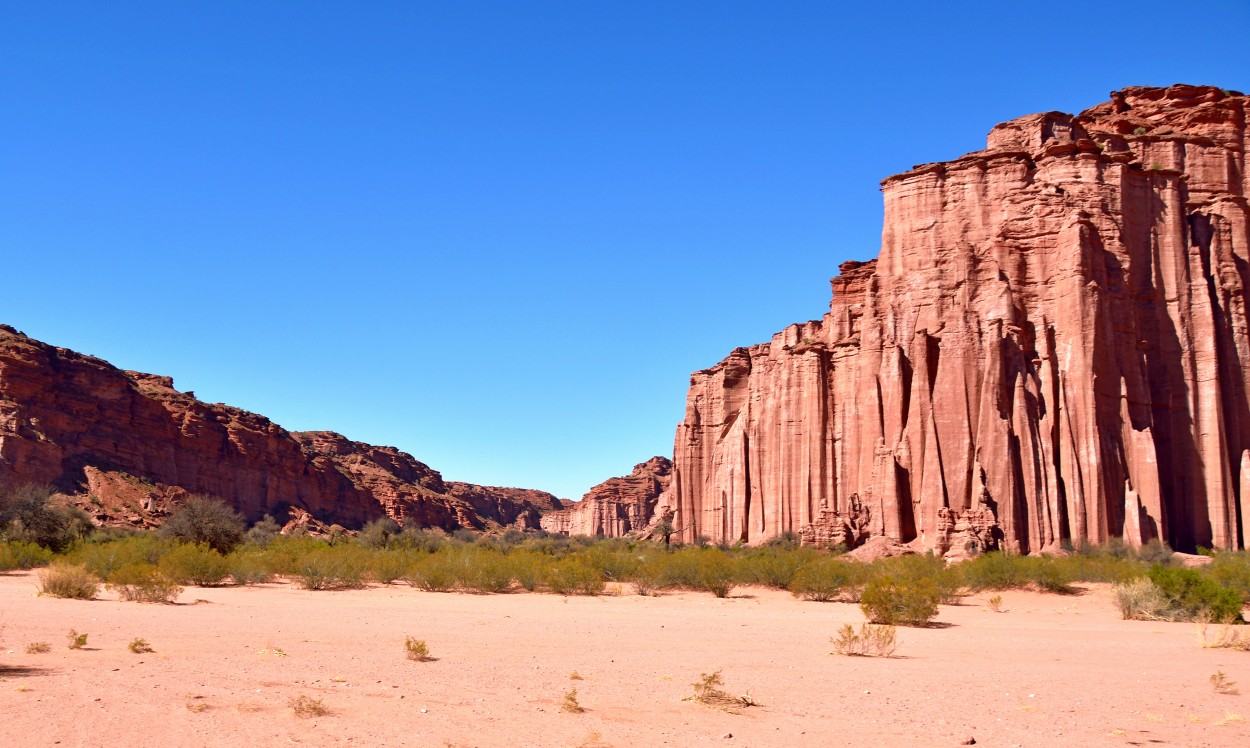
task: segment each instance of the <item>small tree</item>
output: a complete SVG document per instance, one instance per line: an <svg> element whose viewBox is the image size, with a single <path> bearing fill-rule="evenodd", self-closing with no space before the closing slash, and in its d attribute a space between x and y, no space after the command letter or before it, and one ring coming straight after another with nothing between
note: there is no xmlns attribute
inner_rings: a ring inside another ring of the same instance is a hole
<svg viewBox="0 0 1250 748"><path fill-rule="evenodd" d="M242 539L246 525L242 517L222 501L203 495L191 495L182 506L171 515L161 529L162 533L183 542L192 543L203 543L224 554L230 552Z"/></svg>
<svg viewBox="0 0 1250 748"><path fill-rule="evenodd" d="M56 499L56 492L51 486L32 484L0 486L0 539L27 541L55 551L62 551L76 540L88 534L93 528L90 517L80 509Z"/></svg>

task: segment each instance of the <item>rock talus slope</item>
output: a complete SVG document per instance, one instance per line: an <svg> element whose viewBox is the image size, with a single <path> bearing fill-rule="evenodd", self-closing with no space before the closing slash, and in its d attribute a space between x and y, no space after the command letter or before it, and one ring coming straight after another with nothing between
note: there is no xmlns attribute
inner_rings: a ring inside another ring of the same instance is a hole
<svg viewBox="0 0 1250 748"><path fill-rule="evenodd" d="M1054 112L1023 117L992 128L986 149L946 163L925 165L883 181L885 217L880 256L871 263L844 262L824 318L786 328L767 343L735 350L717 366L692 374L684 421L676 428L673 484L658 501L683 538L756 542L790 531L809 541L855 543L880 535L951 554L1002 546L1028 553L1079 542L1164 540L1177 547L1242 548L1250 541L1250 341L1246 322L1250 260L1247 96L1211 87L1178 85L1166 88L1129 88L1077 116Z"/></svg>
<svg viewBox="0 0 1250 748"><path fill-rule="evenodd" d="M482 528L492 524L537 527L540 513L561 507L556 497L541 491L489 487L446 481L436 471L398 449L352 441L334 432L290 432L262 416L225 405L204 403L189 392L175 391L171 378L120 370L100 359L42 343L0 325L0 481L54 484L66 493L90 496L83 506L103 524L155 525L187 493L204 493L224 499L252 521L269 512L283 518L299 509L321 522L353 528L387 514L407 527Z"/></svg>
<svg viewBox="0 0 1250 748"><path fill-rule="evenodd" d="M541 518L541 528L545 531L570 535L582 535L606 537L623 537L643 530L651 520L656 502L671 480L672 462L665 457L657 456L635 466L629 476L615 477L593 487L580 501L565 509L546 513Z"/></svg>

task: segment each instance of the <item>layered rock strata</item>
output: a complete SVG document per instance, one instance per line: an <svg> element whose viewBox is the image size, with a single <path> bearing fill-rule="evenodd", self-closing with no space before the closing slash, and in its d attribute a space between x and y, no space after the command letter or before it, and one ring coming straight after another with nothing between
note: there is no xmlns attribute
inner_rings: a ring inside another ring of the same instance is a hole
<svg viewBox="0 0 1250 748"><path fill-rule="evenodd" d="M156 525L188 493L205 493L225 500L252 521L270 513L284 521L294 514L353 529L387 514L405 526L478 529L501 525L537 527L540 513L562 506L554 496L540 491L490 487L445 481L439 473L401 450L353 441L333 432L290 432L262 416L225 405L204 403L189 392L176 391L170 378L117 369L103 360L38 342L0 325L0 481L54 484L64 492L82 497L81 504L103 524Z"/></svg>
<svg viewBox="0 0 1250 748"><path fill-rule="evenodd" d="M541 518L541 528L552 533L606 537L624 537L642 531L651 520L657 500L670 483L673 463L665 457L657 456L635 466L629 476L615 477L595 486L585 494L580 502L572 503L562 510L545 513Z"/></svg>
<svg viewBox="0 0 1250 748"><path fill-rule="evenodd" d="M883 536L948 553L1003 546L1026 552L1119 538L1136 545L1159 538L1177 547L1243 548L1250 539L1250 337L1246 328L1250 258L1247 96L1211 87L1178 85L1167 88L1129 88L1079 115L1051 112L1023 117L992 128L986 149L946 163L924 165L883 181L885 217L881 251L876 261L844 263L832 283L833 299L823 319L790 326L765 344L735 350L720 364L692 375L685 417L675 435L673 484L658 504L671 513L680 538L756 542L787 532L802 533L814 543Z"/></svg>

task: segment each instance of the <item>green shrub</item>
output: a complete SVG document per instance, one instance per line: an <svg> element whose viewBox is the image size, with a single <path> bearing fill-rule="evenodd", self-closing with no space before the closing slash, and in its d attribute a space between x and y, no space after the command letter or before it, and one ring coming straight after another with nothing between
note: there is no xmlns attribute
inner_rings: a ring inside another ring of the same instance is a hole
<svg viewBox="0 0 1250 748"><path fill-rule="evenodd" d="M944 598L934 578L922 575L906 576L883 575L874 577L868 582L862 594L860 605L866 617L874 624L923 626L938 614L938 602Z"/></svg>
<svg viewBox="0 0 1250 748"><path fill-rule="evenodd" d="M838 560L834 558L822 558L800 568L791 582L790 591L795 597L818 602L828 602L844 597L854 600L858 600L867 575L867 568L860 564Z"/></svg>
<svg viewBox="0 0 1250 748"><path fill-rule="evenodd" d="M1212 564L1207 567L1205 572L1211 579L1227 589L1231 589L1239 595L1244 603L1250 603L1250 552L1244 551L1237 552L1222 552L1214 554Z"/></svg>
<svg viewBox="0 0 1250 748"><path fill-rule="evenodd" d="M1149 579L1167 599L1170 607L1175 611L1175 620L1193 621L1202 618L1219 623L1241 622L1242 597L1236 592L1221 585L1193 569L1155 565L1149 571Z"/></svg>
<svg viewBox="0 0 1250 748"><path fill-rule="evenodd" d="M796 575L801 568L821 557L814 551L784 542L774 543L770 541L760 548L754 549L739 557L739 572L743 583L760 585L778 589L789 589Z"/></svg>
<svg viewBox="0 0 1250 748"><path fill-rule="evenodd" d="M99 590L100 580L84 566L59 560L39 572L40 586L39 594L62 598L90 600L95 598Z"/></svg>
<svg viewBox="0 0 1250 748"><path fill-rule="evenodd" d="M231 563L219 552L204 544L195 544L181 544L162 556L158 565L162 573L170 580L178 584L189 584L202 587L220 586L231 573Z"/></svg>
<svg viewBox="0 0 1250 748"><path fill-rule="evenodd" d="M555 563L547 570L546 583L553 593L564 595L600 595L605 587L605 582L600 572L596 569L576 558L566 558Z"/></svg>
<svg viewBox="0 0 1250 748"><path fill-rule="evenodd" d="M710 549L703 552L698 565L697 588L709 592L720 598L726 598L738 581L737 568L733 558L721 549Z"/></svg>
<svg viewBox="0 0 1250 748"><path fill-rule="evenodd" d="M151 603L172 603L184 589L152 564L131 564L115 571L108 579L108 587L119 594L122 599L127 601Z"/></svg>
<svg viewBox="0 0 1250 748"><path fill-rule="evenodd" d="M225 557L230 575L236 585L253 585L266 583L272 580L273 574L271 564L266 554L255 550L237 549Z"/></svg>
<svg viewBox="0 0 1250 748"><path fill-rule="evenodd" d="M54 554L51 550L30 542L17 540L0 543L0 572L16 569L28 569L38 566L43 566L51 562Z"/></svg>
<svg viewBox="0 0 1250 748"><path fill-rule="evenodd" d="M466 547L461 549L448 551L450 565L456 584L464 590L482 593L500 593L508 591L511 585L513 570L505 556L497 551L478 547Z"/></svg>
<svg viewBox="0 0 1250 748"><path fill-rule="evenodd" d="M126 536L97 543L86 543L76 548L69 554L69 558L86 566L88 570L102 579L107 579L118 569L131 564L157 564L162 556L177 546L176 542L152 533L144 533Z"/></svg>
<svg viewBox="0 0 1250 748"><path fill-rule="evenodd" d="M405 578L412 563L411 552L400 550L380 550L372 553L369 558L369 577L374 581L381 584L392 584L397 580Z"/></svg>
<svg viewBox="0 0 1250 748"><path fill-rule="evenodd" d="M242 517L223 501L203 495L192 495L178 509L174 511L161 528L163 534L185 543L203 543L223 554L228 553L242 541L246 525Z"/></svg>
<svg viewBox="0 0 1250 748"><path fill-rule="evenodd" d="M261 520L253 524L244 534L243 541L246 545L261 548L266 547L281 535L281 527L271 515L265 514Z"/></svg>
<svg viewBox="0 0 1250 748"><path fill-rule="evenodd" d="M542 582L545 575L545 561L542 555L526 550L510 553L508 557L512 575L525 590L533 592Z"/></svg>
<svg viewBox="0 0 1250 748"><path fill-rule="evenodd" d="M1072 576L1064 559L1010 555L998 551L981 555L958 564L954 570L964 585L974 591L1016 589L1030 589L1059 594L1070 594L1074 591L1070 584Z"/></svg>
<svg viewBox="0 0 1250 748"><path fill-rule="evenodd" d="M412 565L405 577L406 581L411 585L430 592L448 592L455 588L456 582L456 575L448 555L444 553L434 553L419 557Z"/></svg>
<svg viewBox="0 0 1250 748"><path fill-rule="evenodd" d="M324 590L357 589L366 587L366 580L369 570L369 555L367 551L353 545L339 545L316 547L299 556L295 561L289 573L294 577L302 588L309 590Z"/></svg>

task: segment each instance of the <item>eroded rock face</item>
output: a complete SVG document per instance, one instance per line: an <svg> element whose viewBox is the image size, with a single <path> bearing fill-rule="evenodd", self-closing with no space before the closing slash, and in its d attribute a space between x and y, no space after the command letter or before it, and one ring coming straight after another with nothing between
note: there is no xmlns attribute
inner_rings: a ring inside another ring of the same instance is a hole
<svg viewBox="0 0 1250 748"><path fill-rule="evenodd" d="M612 478L594 487L577 503L571 503L568 508L543 514L540 527L547 532L604 537L622 537L642 531L651 520L657 499L670 483L672 471L672 462L664 457L656 456L645 462L638 464L628 476Z"/></svg>
<svg viewBox="0 0 1250 748"><path fill-rule="evenodd" d="M875 261L845 263L832 283L833 301L823 319L790 326L767 343L735 350L717 366L692 374L685 418L675 436L673 485L661 498L682 538L756 542L790 531L820 539L878 535L947 553L1004 546L1027 552L1118 537L1136 545L1159 537L1177 547L1242 548L1250 538L1250 336L1247 331L1247 285L1250 259L1247 97L1215 88L1179 85L1167 88L1129 88L1077 116L1054 112L1032 115L994 127L984 150L884 180L885 219L880 256Z"/></svg>
<svg viewBox="0 0 1250 748"><path fill-rule="evenodd" d="M219 404L201 403L192 393L175 391L171 378L119 370L103 360L47 345L0 325L0 481L52 483L65 492L82 496L81 505L103 523L154 527L189 493L204 493L226 500L251 521L271 513L283 520L295 516L352 529L387 514L405 526L481 529L489 525L537 526L539 512L561 506L554 496L540 491L489 487L444 481L439 473L398 449L355 442L333 432L289 432L263 416Z"/></svg>

